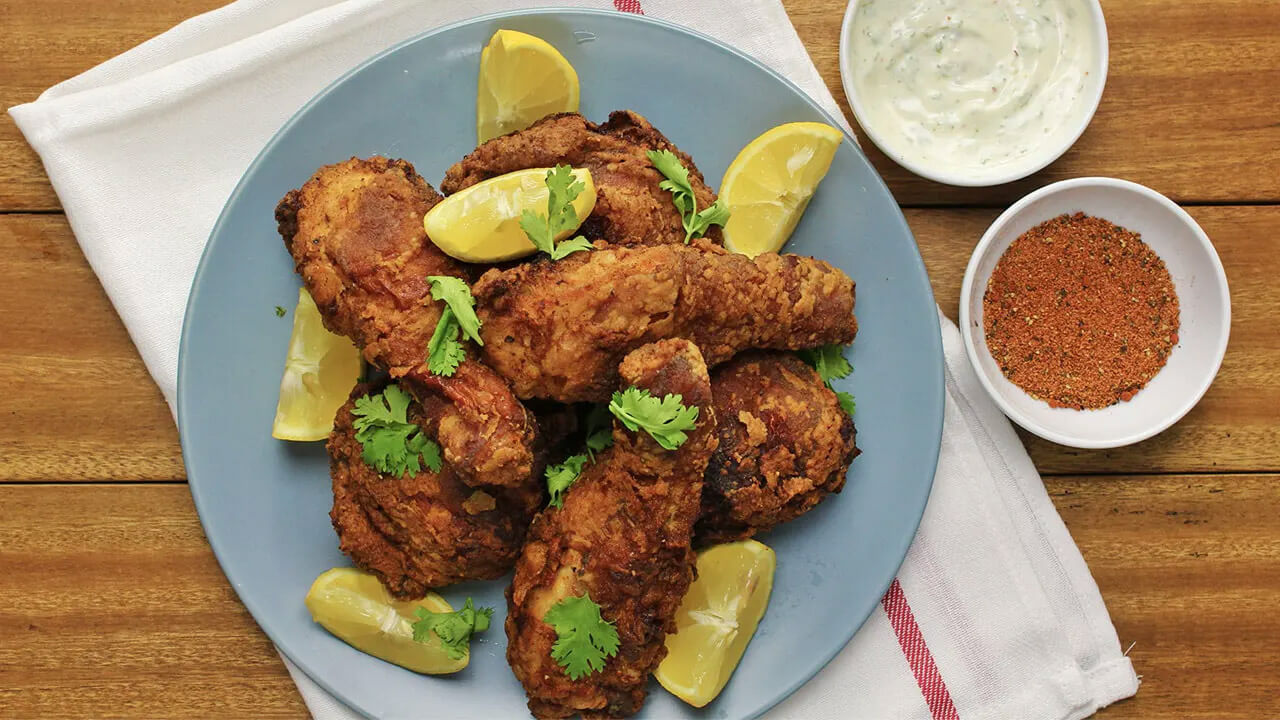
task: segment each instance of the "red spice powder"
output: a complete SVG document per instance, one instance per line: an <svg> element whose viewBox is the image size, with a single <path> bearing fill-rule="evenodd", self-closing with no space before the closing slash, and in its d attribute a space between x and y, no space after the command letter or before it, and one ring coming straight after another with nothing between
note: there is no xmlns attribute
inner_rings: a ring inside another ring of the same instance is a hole
<svg viewBox="0 0 1280 720"><path fill-rule="evenodd" d="M1033 396L1057 407L1097 410L1131 398L1161 370L1178 339L1179 304L1169 272L1160 258L1134 233L1103 219L1079 214L1056 217L1020 235L1001 256L989 280L983 299L985 335L988 347L1006 377Z"/></svg>

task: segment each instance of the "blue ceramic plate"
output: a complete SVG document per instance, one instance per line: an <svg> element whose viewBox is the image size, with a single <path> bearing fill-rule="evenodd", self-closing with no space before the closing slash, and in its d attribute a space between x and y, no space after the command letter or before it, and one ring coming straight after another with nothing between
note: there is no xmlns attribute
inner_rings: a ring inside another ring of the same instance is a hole
<svg viewBox="0 0 1280 720"><path fill-rule="evenodd" d="M328 568L345 565L327 515L332 497L323 446L273 441L270 432L291 322L272 313L274 305L293 307L298 281L273 223L273 207L285 192L300 185L322 164L375 153L408 159L430 181L473 148L476 76L481 48L499 27L544 37L563 52L580 74L583 114L598 122L620 107L637 110L693 157L713 188L742 145L776 124L803 120L835 122L793 85L737 51L686 30L649 19L610 12L542 10L480 18L421 35L372 59L325 90L283 127L257 158L231 196L211 236L191 291L181 346L178 415L190 487L211 545L240 598L272 640L316 681L369 717L517 718L525 714L523 691L505 663L502 622L504 581L449 587L444 594L456 607L467 594L498 609L493 629L473 644L471 667L452 677L424 677L361 654L311 622L302 600L313 578ZM745 718L759 715L808 680L838 652L871 612L902 561L925 506L938 455L943 405L941 342L930 286L911 234L892 196L857 147L847 139L786 250L829 260L857 280L859 335L850 356L857 371L837 386L855 394L861 456L854 462L846 489L803 518L761 538L778 552L778 568L770 607L741 665L720 697L704 711L694 711L654 685L641 717Z"/></svg>

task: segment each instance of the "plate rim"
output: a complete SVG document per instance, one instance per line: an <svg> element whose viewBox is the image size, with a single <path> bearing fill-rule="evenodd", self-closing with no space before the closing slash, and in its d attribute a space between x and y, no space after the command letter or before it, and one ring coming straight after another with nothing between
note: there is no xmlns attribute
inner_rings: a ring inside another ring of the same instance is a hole
<svg viewBox="0 0 1280 720"><path fill-rule="evenodd" d="M842 145L848 145L872 170L873 179L892 201L893 219L912 241L911 260L932 299L932 288L922 255L900 206L883 179L852 136L835 117L796 84L753 56L695 29L657 18L605 9L558 6L501 11L474 16L423 31L383 49L351 67L305 102L274 132L242 174L226 200L208 236L190 286L184 310L178 357L178 376L175 414L188 485L203 533L225 577L241 603L278 652L303 672L308 678L352 710L366 717L374 717L314 672L304 653L293 653L292 644L258 621L259 607L242 595L224 559L222 543L206 525L204 491L190 467L186 427L190 406L185 399L188 391L187 364L192 310L199 299L212 248L229 216L229 211L269 153L314 106L357 73L408 46L462 27L508 18L546 15L587 16L625 23L647 24L700 40L718 51L748 63L789 89L842 134ZM935 322L936 331L929 334L929 355L933 360L936 389L932 396L935 406L935 429L928 466L934 468L918 497L914 498L910 535L891 546L895 560L893 573L879 583L878 597L885 594L898 572L917 533L931 492L940 453L945 411L945 363L940 323ZM804 664L803 678L776 690L749 718L757 718L782 702L815 677L839 654L875 611L873 603L850 630L840 633L842 640L833 651L817 654Z"/></svg>

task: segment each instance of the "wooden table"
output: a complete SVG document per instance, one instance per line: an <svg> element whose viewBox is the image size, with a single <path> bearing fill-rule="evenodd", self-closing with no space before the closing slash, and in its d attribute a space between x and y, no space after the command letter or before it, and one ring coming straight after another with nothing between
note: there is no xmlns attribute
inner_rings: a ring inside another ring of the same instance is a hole
<svg viewBox="0 0 1280 720"><path fill-rule="evenodd" d="M998 188L966 189L937 186L899 168L863 142L908 215L944 310L955 318L961 275L970 250L998 211L1031 189L1068 176L1105 175L1140 181L1183 203L1216 243L1232 287L1233 313L1231 344L1217 381L1198 407L1172 429L1137 446L1109 451L1074 451L1023 435L1052 496L1095 575L1120 635L1144 681L1138 695L1099 714L1106 718L1259 718L1280 716L1280 341L1276 314L1280 299L1280 2L1244 0L1103 0L1111 37L1111 67L1105 96L1090 129L1064 158L1029 180ZM0 125L0 499L0 716L301 717L306 711L272 647L234 596L206 543L188 494L178 440L170 414L78 247L36 156L6 115ZM5 107L34 99L41 91L221 2L214 0L0 0L0 101ZM786 0L792 19L834 95L843 100L835 55L844 0Z"/></svg>

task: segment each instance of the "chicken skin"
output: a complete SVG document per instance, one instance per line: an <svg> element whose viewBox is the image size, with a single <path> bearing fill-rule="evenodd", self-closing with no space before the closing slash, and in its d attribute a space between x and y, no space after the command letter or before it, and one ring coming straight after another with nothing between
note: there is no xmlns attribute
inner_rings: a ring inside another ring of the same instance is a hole
<svg viewBox="0 0 1280 720"><path fill-rule="evenodd" d="M614 244L648 245L685 242L685 233L680 214L673 204L671 193L658 187L665 178L651 166L646 150L669 150L686 166L699 208L709 207L717 199L691 160L644 118L631 111L616 111L602 125L593 124L575 112L548 116L526 129L487 141L449 169L440 187L449 195L489 178L519 170L565 164L590 170L597 190L597 205L578 231L590 240L602 239ZM719 242L720 227L713 227L707 237Z"/></svg>
<svg viewBox="0 0 1280 720"><path fill-rule="evenodd" d="M473 287L482 324L483 356L487 364L510 381L518 398L547 398L565 402L606 400L618 383L617 364L626 353L662 338L683 337L695 342L708 364L714 366L749 348L804 349L832 343L848 344L856 334L854 282L841 271L822 261L790 255L762 254L753 260L702 241L692 243L641 247L599 247L591 252L579 252L557 262L538 261L506 270L489 270Z"/></svg>
<svg viewBox="0 0 1280 720"><path fill-rule="evenodd" d="M586 718L622 718L637 712L645 699L648 677L665 655L664 637L675 630L674 615L693 578L692 528L698 512L706 463L717 443L707 368L696 346L684 340L665 340L639 348L625 357L619 369L622 387L635 385L657 396L680 394L685 405L699 407L697 426L677 450L666 451L644 432L630 433L618 422L613 427L614 444L587 466L565 495L562 508L547 508L535 518L516 566L516 573L508 594L508 663L528 693L530 710L537 718L562 718L580 714ZM602 617L615 625L620 643L616 655L606 660L602 670L573 680L550 655L558 633L543 618L562 599L585 595L600 606Z"/></svg>
<svg viewBox="0 0 1280 720"><path fill-rule="evenodd" d="M357 440L352 411L357 398L384 390L386 381L375 385L357 384L346 404L339 410L328 443L334 498L331 519L340 539L340 549L359 566L377 575L389 592L403 599L420 598L429 590L465 580L496 579L512 569L529 523L543 498L504 488L474 489L465 484L447 461L437 473L425 468L420 473L395 476L380 473L363 460L361 443ZM423 410L415 401L408 406L408 419L423 428L429 426Z"/></svg>
<svg viewBox="0 0 1280 720"><path fill-rule="evenodd" d="M426 370L427 347L443 307L431 298L428 276L447 275L470 280L468 268L444 255L427 239L422 222L424 213L442 199L405 161L375 157L348 161L320 168L304 186L285 195L275 212L279 230L308 291L316 302L326 327L355 341L369 363L397 377L408 376L406 388L422 401L432 429L455 473L470 485L520 487L537 483L530 478L539 473L536 424L500 377L475 360L464 361L452 377L434 376Z"/></svg>
<svg viewBox="0 0 1280 720"><path fill-rule="evenodd" d="M842 491L849 466L856 454L854 422L841 407L834 392L826 387L816 371L793 354L784 352L747 352L716 368L712 376L713 403L717 419L718 448L711 457L705 477L701 517L696 526L696 545L701 546L747 538L804 514L830 494Z"/></svg>

